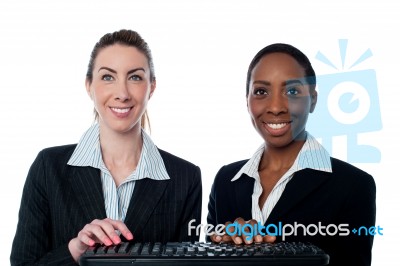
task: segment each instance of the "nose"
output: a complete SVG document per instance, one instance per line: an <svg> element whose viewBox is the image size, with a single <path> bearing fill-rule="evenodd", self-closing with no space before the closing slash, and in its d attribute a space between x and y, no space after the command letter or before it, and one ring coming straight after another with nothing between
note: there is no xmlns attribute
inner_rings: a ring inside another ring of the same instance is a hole
<svg viewBox="0 0 400 266"><path fill-rule="evenodd" d="M130 95L128 86L126 82L119 82L116 89L115 94L115 100L119 101L124 102L130 99Z"/></svg>
<svg viewBox="0 0 400 266"><path fill-rule="evenodd" d="M284 95L278 94L272 94L269 99L269 103L267 107L267 112L272 114L277 115L288 112L288 100Z"/></svg>

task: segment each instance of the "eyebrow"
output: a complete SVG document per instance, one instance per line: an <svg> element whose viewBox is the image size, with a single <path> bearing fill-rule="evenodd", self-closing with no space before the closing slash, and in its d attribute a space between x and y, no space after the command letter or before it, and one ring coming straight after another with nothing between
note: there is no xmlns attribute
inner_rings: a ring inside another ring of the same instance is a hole
<svg viewBox="0 0 400 266"><path fill-rule="evenodd" d="M301 80L297 79L290 79L292 80L288 80L282 83L283 86L287 86L295 84L299 84L304 85L304 84ZM268 81L261 80L257 80L253 82L253 86L255 84L261 84L266 86L270 86L272 84Z"/></svg>
<svg viewBox="0 0 400 266"><path fill-rule="evenodd" d="M287 80L285 83L286 87L287 86L295 84L299 84L304 85L304 81L303 83L302 80L297 79L293 79L291 80Z"/></svg>
<svg viewBox="0 0 400 266"><path fill-rule="evenodd" d="M117 72L117 71L108 67L100 67L98 71L99 73L101 69L102 71L103 69L116 74ZM136 68L128 71L127 73L128 75L137 71L142 70L144 72L146 72L144 68L138 67L140 68Z"/></svg>
<svg viewBox="0 0 400 266"><path fill-rule="evenodd" d="M257 80L253 82L253 86L255 84L260 84L268 86L272 85L271 84L270 82L261 80Z"/></svg>

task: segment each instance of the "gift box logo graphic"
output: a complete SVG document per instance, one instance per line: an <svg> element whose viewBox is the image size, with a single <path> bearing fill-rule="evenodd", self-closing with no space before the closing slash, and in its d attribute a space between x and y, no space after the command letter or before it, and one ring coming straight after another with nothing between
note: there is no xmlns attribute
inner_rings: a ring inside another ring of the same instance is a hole
<svg viewBox="0 0 400 266"><path fill-rule="evenodd" d="M358 65L372 56L371 50L367 49L350 67L346 68L346 56L348 40L342 38L339 43L342 65L342 71L337 67L321 52L317 52L316 59L325 64L337 70L337 73L322 75L317 76L318 101L314 113L310 115L307 130L311 132L315 137L321 139L324 147L332 154L332 139L336 136L347 136L347 161L351 163L378 163L381 159L381 155L380 150L371 143L365 144L359 144L358 138L358 134L377 131L381 130L382 126L377 83L375 70L371 69L351 71L353 67Z"/></svg>

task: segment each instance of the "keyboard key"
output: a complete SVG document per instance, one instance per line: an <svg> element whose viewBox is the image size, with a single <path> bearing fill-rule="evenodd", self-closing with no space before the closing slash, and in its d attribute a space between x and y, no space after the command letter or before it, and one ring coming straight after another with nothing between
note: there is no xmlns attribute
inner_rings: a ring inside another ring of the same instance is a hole
<svg viewBox="0 0 400 266"><path fill-rule="evenodd" d="M86 254L91 255L95 254L97 249L99 246L97 243L96 245L88 247L87 251L86 249Z"/></svg>
<svg viewBox="0 0 400 266"><path fill-rule="evenodd" d="M118 251L119 254L127 254L131 245L131 243L129 242L122 242L124 243L120 244L120 247Z"/></svg>

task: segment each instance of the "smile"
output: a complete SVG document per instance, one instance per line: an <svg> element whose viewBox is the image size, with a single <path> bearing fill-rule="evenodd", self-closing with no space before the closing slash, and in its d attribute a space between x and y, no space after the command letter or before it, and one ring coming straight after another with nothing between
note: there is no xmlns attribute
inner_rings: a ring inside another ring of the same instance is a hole
<svg viewBox="0 0 400 266"><path fill-rule="evenodd" d="M292 121L284 121L286 122L278 121L274 122L270 121L271 122L261 122L263 123L263 127L266 131L270 135L274 137L279 137L284 135L290 131L291 129L291 125Z"/></svg>
<svg viewBox="0 0 400 266"><path fill-rule="evenodd" d="M130 111L131 107L125 108L121 108L111 107L111 108L114 112L122 114L126 113Z"/></svg>
<svg viewBox="0 0 400 266"><path fill-rule="evenodd" d="M290 123L286 122L284 123L265 123L267 126L273 129L280 129L284 127Z"/></svg>

